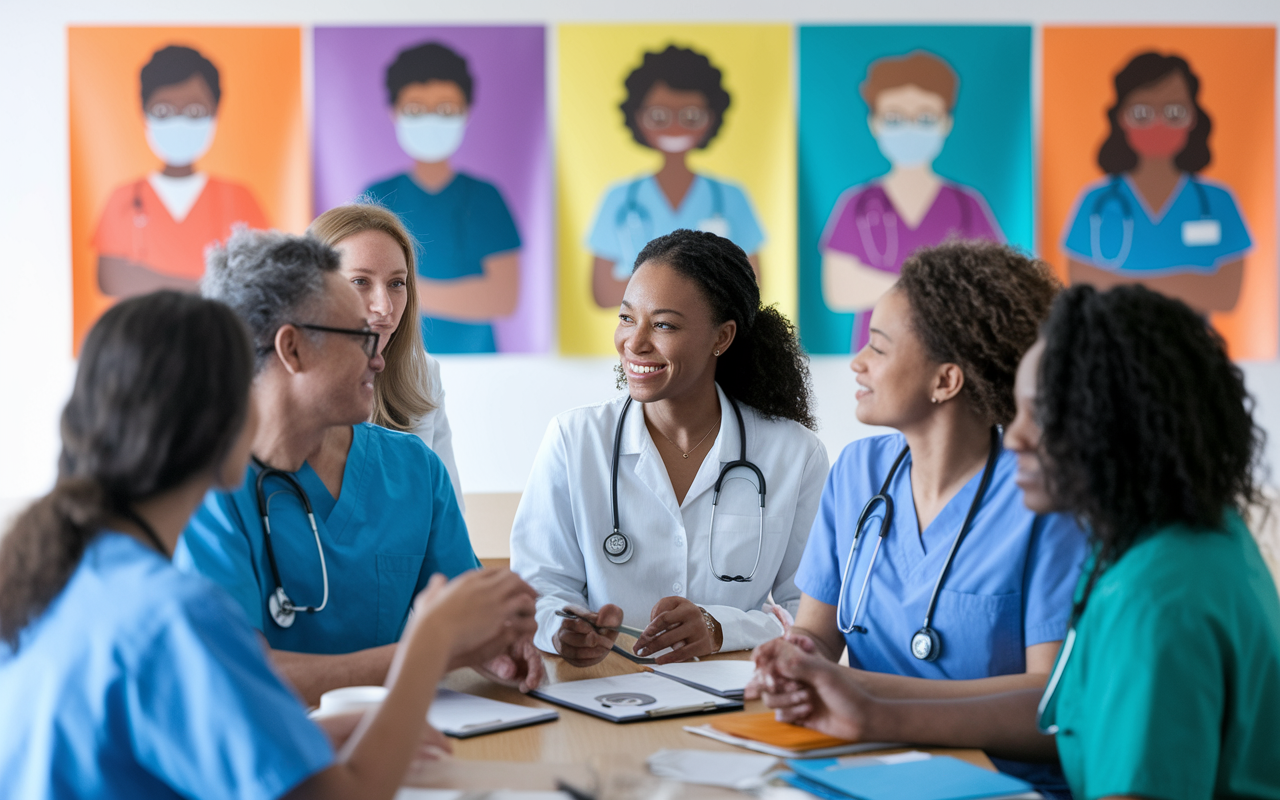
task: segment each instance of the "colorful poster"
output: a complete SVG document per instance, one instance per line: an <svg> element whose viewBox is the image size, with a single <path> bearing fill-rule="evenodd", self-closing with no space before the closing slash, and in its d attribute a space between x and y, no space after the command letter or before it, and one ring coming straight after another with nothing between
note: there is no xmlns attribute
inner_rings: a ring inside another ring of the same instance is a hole
<svg viewBox="0 0 1280 800"><path fill-rule="evenodd" d="M1067 280L1105 286L1137 282L1183 301L1207 315L1225 338L1233 359L1273 359L1278 345L1275 153L1275 28L1075 28L1057 27L1045 29L1041 226L1042 251Z"/></svg>
<svg viewBox="0 0 1280 800"><path fill-rule="evenodd" d="M799 30L799 320L803 345L814 354L842 354L861 349L866 343L870 311L881 294L893 285L904 261L917 249L953 238L994 240L1032 249L1033 157L1031 126L1031 28L1018 26L802 26Z"/></svg>
<svg viewBox="0 0 1280 800"><path fill-rule="evenodd" d="M707 230L729 238L742 247L758 271L763 299L794 319L795 283L794 117L791 84L791 28L779 25L567 25L559 27L559 100L557 128L560 341L563 352L578 354L612 354L618 306L638 253L649 240L679 228Z"/></svg>
<svg viewBox="0 0 1280 800"><path fill-rule="evenodd" d="M315 29L315 213L361 198L382 204L399 215L418 243L418 285L424 340L432 353L545 352L550 348L552 324L552 267L551 178L546 133L544 28L530 27L322 27Z"/></svg>
<svg viewBox="0 0 1280 800"><path fill-rule="evenodd" d="M302 231L310 219L309 162L301 89L301 33L299 28L167 28L73 27L68 30L73 323L73 345L77 353L85 331L117 299L164 288L194 291L203 272L205 248L227 237L234 225Z"/></svg>

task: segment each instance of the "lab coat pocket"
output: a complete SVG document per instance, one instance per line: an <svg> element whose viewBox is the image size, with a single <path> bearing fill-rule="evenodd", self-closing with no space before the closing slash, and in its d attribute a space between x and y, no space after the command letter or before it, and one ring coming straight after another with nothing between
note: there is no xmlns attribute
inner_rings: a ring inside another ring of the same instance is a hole
<svg viewBox="0 0 1280 800"><path fill-rule="evenodd" d="M759 550L759 565L755 568L756 575L767 578L766 583L770 583L777 571L785 549L786 537L781 535L786 530L779 517L764 516L762 533L760 515L727 514L717 513L714 520L714 526L710 546L711 564L718 575L747 576L751 574Z"/></svg>
<svg viewBox="0 0 1280 800"><path fill-rule="evenodd" d="M996 595L959 592L943 588L940 592L932 624L942 641L942 653L939 662L950 679L974 679L996 675L1023 672L1025 668L1025 655L1021 632L1022 594L1018 593Z"/></svg>
<svg viewBox="0 0 1280 800"><path fill-rule="evenodd" d="M376 560L378 587L376 629L377 645L393 643L398 640L410 610L417 581L423 562L423 555L384 553L377 553Z"/></svg>

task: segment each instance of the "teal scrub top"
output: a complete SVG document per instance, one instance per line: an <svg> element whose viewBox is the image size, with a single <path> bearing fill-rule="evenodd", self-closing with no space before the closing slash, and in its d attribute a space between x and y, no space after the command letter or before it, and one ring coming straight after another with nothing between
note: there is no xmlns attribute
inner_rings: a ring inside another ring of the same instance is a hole
<svg viewBox="0 0 1280 800"><path fill-rule="evenodd" d="M1252 240L1231 191L1223 185L1184 173L1164 207L1158 214L1149 208L1128 176L1110 177L1086 188L1079 197L1067 227L1063 247L1075 260L1103 269L1151 278L1182 272L1213 274L1223 264L1240 259L1252 248Z"/></svg>
<svg viewBox="0 0 1280 800"><path fill-rule="evenodd" d="M325 734L307 718L305 709L270 667L260 642L235 603L216 585L199 577L181 574L155 550L126 535L103 531L89 543L69 581L43 614L22 632L16 653L0 644L0 794L14 798L191 798L265 800L282 796L306 778L332 765L335 757Z"/></svg>
<svg viewBox="0 0 1280 800"><path fill-rule="evenodd" d="M240 604L252 625L264 634L272 649L336 655L399 641L415 596L437 571L451 578L478 565L444 463L416 436L364 423L354 427L339 498L334 499L309 463L293 474L311 500L327 566L330 591L327 608L314 613L298 613L291 628L280 628L267 611L267 599L276 589L266 553L255 488L258 468L250 464L243 484L233 492L211 491L185 530L173 559L180 569L201 573L223 587ZM300 501L281 478L270 476L265 482L275 556L286 593L296 605L319 606L323 595L320 555Z"/></svg>
<svg viewBox="0 0 1280 800"><path fill-rule="evenodd" d="M497 186L463 173L457 173L452 181L438 193L428 192L408 174L401 174L370 186L365 192L366 196L397 214L417 244L417 274L434 280L448 280L483 275L483 260L492 255L519 249L521 241L514 219ZM492 323L462 321L422 315L423 337L428 351L437 354L481 353L497 351Z"/></svg>
<svg viewBox="0 0 1280 800"><path fill-rule="evenodd" d="M1059 687L1043 722L1058 724L1057 748L1075 800L1091 800L1120 794L1164 800L1202 800L1206 798L1280 798L1280 603L1276 586L1247 527L1235 512L1228 512L1221 530L1203 531L1174 525L1141 539L1098 578L1076 627L1076 640L1064 666Z"/></svg>
<svg viewBox="0 0 1280 800"><path fill-rule="evenodd" d="M697 175L678 208L672 208L654 177L650 176L620 182L610 187L598 211L588 239L588 246L593 255L614 262L614 278L621 281L630 277L637 255L650 240L679 229L704 230L728 238L750 255L756 253L764 242L764 234L748 196L742 188L734 184L707 176Z"/></svg>

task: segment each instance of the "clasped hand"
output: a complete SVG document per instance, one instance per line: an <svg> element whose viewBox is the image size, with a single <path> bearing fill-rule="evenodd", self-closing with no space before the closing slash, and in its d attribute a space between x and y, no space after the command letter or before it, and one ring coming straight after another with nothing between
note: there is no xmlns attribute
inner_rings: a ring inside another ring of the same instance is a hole
<svg viewBox="0 0 1280 800"><path fill-rule="evenodd" d="M714 633L707 625L701 609L687 598L671 596L662 599L651 609L651 621L634 645L634 653L643 656L671 648L657 659L658 664L674 663L719 652L724 637L718 623L713 620ZM623 612L617 605L607 604L595 612L573 606L568 608L581 619L564 619L553 638L557 651L572 665L582 667L599 663L614 646L619 632L608 629L623 624Z"/></svg>
<svg viewBox="0 0 1280 800"><path fill-rule="evenodd" d="M813 641L802 634L791 634L761 644L753 653L756 670L745 690L745 699L762 699L766 706L774 709L777 720L800 725L839 738L857 741L866 738L875 700L852 681L852 671L830 661L818 654Z"/></svg>

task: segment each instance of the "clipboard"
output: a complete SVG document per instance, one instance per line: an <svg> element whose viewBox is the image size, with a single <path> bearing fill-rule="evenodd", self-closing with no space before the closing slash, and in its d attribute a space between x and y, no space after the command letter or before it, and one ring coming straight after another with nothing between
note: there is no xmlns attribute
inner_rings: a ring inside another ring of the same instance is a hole
<svg viewBox="0 0 1280 800"><path fill-rule="evenodd" d="M555 710L517 705L445 689L438 689L436 696L429 709L427 717L429 723L447 736L460 739L557 720L560 716Z"/></svg>
<svg viewBox="0 0 1280 800"><path fill-rule="evenodd" d="M716 661L686 662L648 666L654 673L694 688L724 698L743 699L745 688L754 671L754 663L748 660L714 660Z"/></svg>
<svg viewBox="0 0 1280 800"><path fill-rule="evenodd" d="M650 672L559 683L532 691L530 695L549 702L619 724L656 719L740 710L744 707L741 700L719 697Z"/></svg>

